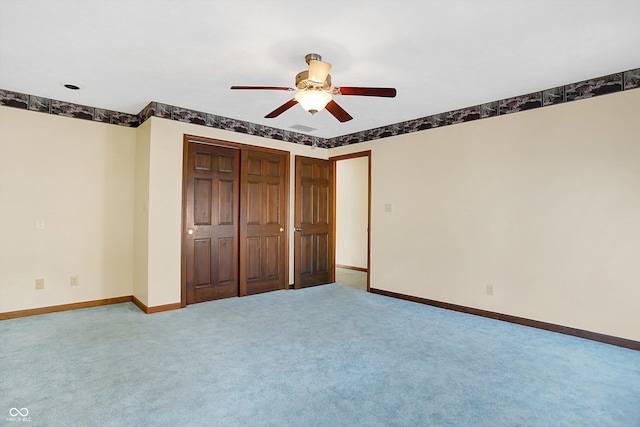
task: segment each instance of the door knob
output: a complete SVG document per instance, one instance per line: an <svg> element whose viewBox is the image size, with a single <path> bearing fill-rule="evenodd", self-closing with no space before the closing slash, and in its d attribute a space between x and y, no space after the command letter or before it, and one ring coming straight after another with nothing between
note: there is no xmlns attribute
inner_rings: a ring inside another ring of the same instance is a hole
<svg viewBox="0 0 640 427"><path fill-rule="evenodd" d="M190 235L194 234L193 233L193 230L192 229L188 229L187 233Z"/></svg>
<svg viewBox="0 0 640 427"><path fill-rule="evenodd" d="M302 230L302 228L298 227L297 226L294 230L298 232L301 232Z"/></svg>
<svg viewBox="0 0 640 427"><path fill-rule="evenodd" d="M279 231L282 232L284 231L284 228L280 227Z"/></svg>

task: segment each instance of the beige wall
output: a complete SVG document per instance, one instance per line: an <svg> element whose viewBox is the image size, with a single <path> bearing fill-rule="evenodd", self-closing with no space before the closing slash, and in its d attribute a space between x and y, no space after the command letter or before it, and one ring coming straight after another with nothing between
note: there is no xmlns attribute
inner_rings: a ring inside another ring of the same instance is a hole
<svg viewBox="0 0 640 427"><path fill-rule="evenodd" d="M135 129L0 107L0 312L134 294L150 307L180 302L180 270L182 135L186 133L291 151L291 179L293 191L293 153L322 158L372 149L372 208L371 287L524 317L640 341L640 262L640 138L636 122L640 104L640 89L509 115L328 150L308 147L155 118ZM35 291L34 279L45 278L45 290ZM79 275L80 286L69 287L69 276ZM35 230L36 219L46 220L44 230ZM290 281L293 277L293 255L290 249ZM486 295L487 284L493 286L494 296ZM383 211L386 203L392 204L392 212Z"/></svg>
<svg viewBox="0 0 640 427"><path fill-rule="evenodd" d="M136 130L127 128L4 107L0 107L0 312L5 312L122 296L132 295L133 243L133 221L134 162ZM35 290L36 278L44 279L44 290ZM79 277L79 286L70 287L71 275ZM36 229L36 220L44 220L45 229Z"/></svg>
<svg viewBox="0 0 640 427"><path fill-rule="evenodd" d="M295 154L327 159L327 150L167 120L152 118L136 129L1 107L0 130L0 313L122 296L135 295L141 302L150 307L180 302L182 170L183 134L189 134L290 151L290 200L293 201ZM35 291L36 278L45 278L45 289ZM290 281L293 281L293 244L290 244ZM79 287L70 287L71 275L79 276ZM45 220L45 230L36 230L35 223L39 219ZM290 203L290 221L292 221L294 205Z"/></svg>
<svg viewBox="0 0 640 427"><path fill-rule="evenodd" d="M353 267L367 268L367 238L368 216L368 157L360 157L336 162L336 263Z"/></svg>
<svg viewBox="0 0 640 427"><path fill-rule="evenodd" d="M640 89L520 113L426 131L331 150L331 156L372 149L372 234L371 287L538 320L640 341L640 139L640 131L637 122L640 109ZM493 286L494 296L486 295L487 285ZM383 209L388 202L394 207L390 214Z"/></svg>
<svg viewBox="0 0 640 427"><path fill-rule="evenodd" d="M134 202L134 231L133 240L134 244L133 285L133 294L142 303L149 307L148 282L149 273L148 268L149 234L149 185L150 163L151 121L147 121L137 128L135 159L135 179Z"/></svg>

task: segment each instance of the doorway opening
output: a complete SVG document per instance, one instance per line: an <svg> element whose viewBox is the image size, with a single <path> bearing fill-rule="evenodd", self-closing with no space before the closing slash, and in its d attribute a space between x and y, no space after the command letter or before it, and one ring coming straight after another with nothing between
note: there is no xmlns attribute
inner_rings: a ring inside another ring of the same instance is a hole
<svg viewBox="0 0 640 427"><path fill-rule="evenodd" d="M335 211L334 218L335 236L336 282L352 288L370 291L370 211L371 179L371 151L365 151L331 158L334 165Z"/></svg>

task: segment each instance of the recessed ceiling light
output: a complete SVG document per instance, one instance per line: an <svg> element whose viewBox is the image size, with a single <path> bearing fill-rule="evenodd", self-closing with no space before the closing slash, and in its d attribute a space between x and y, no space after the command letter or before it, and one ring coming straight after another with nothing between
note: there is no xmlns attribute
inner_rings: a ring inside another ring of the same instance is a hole
<svg viewBox="0 0 640 427"><path fill-rule="evenodd" d="M80 88L81 87L71 84L65 84L64 87L65 87L72 90L79 90Z"/></svg>

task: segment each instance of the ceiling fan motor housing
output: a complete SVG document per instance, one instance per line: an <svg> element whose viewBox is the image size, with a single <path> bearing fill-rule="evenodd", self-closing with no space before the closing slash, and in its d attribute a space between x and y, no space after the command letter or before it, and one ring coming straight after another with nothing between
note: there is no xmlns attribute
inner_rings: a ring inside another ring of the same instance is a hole
<svg viewBox="0 0 640 427"><path fill-rule="evenodd" d="M331 87L331 77L329 74L321 86L312 81L308 79L309 70L305 70L300 72L296 75L295 84L296 88L300 90L314 89L319 90L329 90Z"/></svg>

